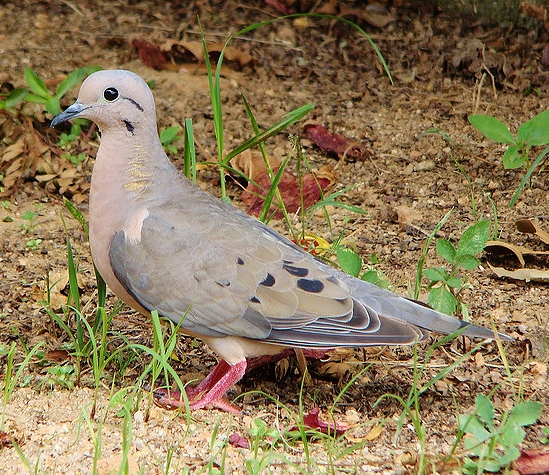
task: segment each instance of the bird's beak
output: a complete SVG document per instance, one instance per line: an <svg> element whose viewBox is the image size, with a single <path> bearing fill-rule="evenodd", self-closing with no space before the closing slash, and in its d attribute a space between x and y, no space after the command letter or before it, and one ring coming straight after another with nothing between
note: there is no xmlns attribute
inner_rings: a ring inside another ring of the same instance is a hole
<svg viewBox="0 0 549 475"><path fill-rule="evenodd" d="M55 117L50 124L50 128L53 128L60 124L61 124L71 119L77 118L86 108L80 102L76 102L70 106L64 111Z"/></svg>

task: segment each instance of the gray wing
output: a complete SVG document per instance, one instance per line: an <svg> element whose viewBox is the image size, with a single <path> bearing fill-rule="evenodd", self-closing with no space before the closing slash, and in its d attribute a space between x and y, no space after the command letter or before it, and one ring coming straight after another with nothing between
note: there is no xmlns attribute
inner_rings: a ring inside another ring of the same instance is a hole
<svg viewBox="0 0 549 475"><path fill-rule="evenodd" d="M442 315L346 275L320 262L258 221L232 207L206 197L193 208L178 203L150 208L142 227L140 241L129 240L122 230L114 236L110 248L110 259L115 275L133 297L143 306L177 322L183 318L182 328L202 336L220 336L233 335L263 340L277 344L313 347L360 346L390 344L408 344L424 337L423 329L434 329L448 334L464 325L460 320ZM473 336L494 336L487 329L480 335L470 332Z"/></svg>

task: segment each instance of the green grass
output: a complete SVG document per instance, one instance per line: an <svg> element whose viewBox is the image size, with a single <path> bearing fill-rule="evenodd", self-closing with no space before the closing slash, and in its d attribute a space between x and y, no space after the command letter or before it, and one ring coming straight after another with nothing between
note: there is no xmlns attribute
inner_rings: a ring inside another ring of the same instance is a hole
<svg viewBox="0 0 549 475"><path fill-rule="evenodd" d="M97 474L105 452L106 437L114 432L118 435L118 462L112 473L129 474L139 424L148 422L155 412L151 393L143 393L143 383L184 390L185 385L179 375L173 357L178 345L178 326L164 321L154 311L151 317L152 345L135 342L126 333L113 330L113 321L121 317L122 304L108 305L105 284L96 271L97 294L93 300L83 299L80 288L78 260L67 230L66 246L69 286L67 302L60 311L52 309L47 300L44 304L44 311L53 324L69 355L70 363L50 364L48 384L58 389L73 387L89 387L93 389L93 399L81 409L77 423L78 432L74 444L88 437L93 448L89 456L92 474ZM296 404L285 403L283 398L255 391L241 395L235 402L251 397L259 399L247 425L230 415L215 412L208 421L199 420L186 408L179 409L158 424L169 426L173 421L184 428L177 432L171 425L162 445L146 448L151 451L147 463L141 466L141 473L156 470L160 473L199 473L216 474L228 471L235 450L243 451L241 471L251 474L269 473L270 466L301 474L357 473L363 449L371 442L365 437L355 441L331 431L327 433L306 426L304 422L311 407L317 405L314 388L306 388L303 380ZM388 400L397 402L401 412L373 422L393 434L393 443L397 448L403 430L410 426L419 445L417 473L428 473L433 463L452 458L460 461L459 473L483 473L503 447L516 449L522 442L520 428L536 421L539 416L536 408L529 403L524 419L515 415L526 407L521 392L512 395L515 409L497 413L492 402L495 393L479 396L473 410L465 413L454 398L456 421L448 437L454 441L449 454L430 454L429 436L435 428L430 428L422 416L430 409L425 403L437 384L445 380L453 370L482 349L481 345L469 347L448 364L433 373L431 362L454 338L448 335L428 348L414 347L408 395L403 396L387 392L375 402L372 412ZM250 125L251 138L229 152L225 151L220 79L223 50L215 69L207 60L222 196L227 199L225 176L231 158L246 149L257 146L266 160L266 140L296 123L313 108L308 104L302 106L263 131L259 129L251 104L241 95ZM5 425L10 399L33 364L45 364L40 343L29 350L19 334L19 340L3 347L2 354L6 359L3 393L2 429ZM284 211L289 229L294 230L284 207L277 184L284 169L294 160L299 176L311 168L295 138L292 153L278 172L270 171L273 184L267 192L261 218L267 222L272 203L276 200ZM338 421L346 407L349 392L377 362L372 362L359 367L350 381L343 385L331 403L322 407L323 416L330 421ZM377 259L371 258L372 266L364 272L362 258L341 245L342 235L336 238L334 252L343 268L360 277L383 279L376 269ZM364 211L338 200L351 186L322 197L321 201L308 209L301 209L299 235L304 236L309 231L311 216L317 211L333 205L357 214ZM195 182L197 175L192 122L187 118L184 131L184 174ZM427 239L418 260L414 297L419 297L428 254L438 232L451 216L449 212L438 224ZM42 464L42 452L32 461L25 453L25 446L13 443L28 473L54 473ZM209 431L207 447L203 448L198 466L191 469L185 451L193 449L194 436ZM441 244L440 255L457 268L468 271L468 266L457 266L455 261L460 252L461 241L451 250L447 243ZM513 371L507 361L502 343L497 341L507 378L500 384L512 387L521 368ZM249 440L251 449L233 449L228 438L236 431ZM67 208L87 234L86 218L68 201ZM227 40L226 46L234 37L283 19L278 18L239 30ZM173 129L165 134L165 145L172 146L179 132ZM51 92L41 91L52 107L56 104ZM476 445L467 445L466 433L476 437ZM29 73L35 89L41 89L40 83ZM24 357L16 360L16 350L23 348ZM313 18L336 19L327 15L312 15ZM330 216L325 214L327 227L331 230ZM143 423L137 417L137 413L144 413ZM355 429L373 421L362 421ZM351 21L337 19L357 28ZM107 394L108 403L101 402ZM476 255L473 251L460 254ZM138 375L131 373L138 367Z"/></svg>

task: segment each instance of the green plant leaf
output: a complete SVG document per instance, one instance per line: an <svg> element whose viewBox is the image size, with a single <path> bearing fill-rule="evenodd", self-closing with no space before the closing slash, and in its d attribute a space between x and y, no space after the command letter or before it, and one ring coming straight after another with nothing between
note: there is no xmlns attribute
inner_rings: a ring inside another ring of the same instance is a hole
<svg viewBox="0 0 549 475"><path fill-rule="evenodd" d="M177 126L172 126L170 127L166 127L168 128L162 130L159 135L162 145L167 145L178 139L178 133L180 128Z"/></svg>
<svg viewBox="0 0 549 475"><path fill-rule="evenodd" d="M527 161L528 155L520 151L519 147L515 145L511 145L504 153L502 159L503 164L505 169L514 169L522 167Z"/></svg>
<svg viewBox="0 0 549 475"><path fill-rule="evenodd" d="M546 157L549 152L549 147L546 147L536 158L530 166L522 179L509 204L510 209L515 205L522 191L529 181L530 181L531 177L538 166L544 163Z"/></svg>
<svg viewBox="0 0 549 475"><path fill-rule="evenodd" d="M44 97L31 92L29 92L25 97L25 101L27 102L39 104L45 104L51 99L49 98L44 98Z"/></svg>
<svg viewBox="0 0 549 475"><path fill-rule="evenodd" d="M542 411L542 406L539 402L535 401L524 401L519 404L513 408L511 412L507 421L507 424L514 424L520 426L527 426L533 424L538 420L541 415Z"/></svg>
<svg viewBox="0 0 549 475"><path fill-rule="evenodd" d="M24 73L25 78L29 87L33 93L41 97L47 101L47 100L51 99L52 96L42 80L39 78L33 70L29 68L25 68Z"/></svg>
<svg viewBox="0 0 549 475"><path fill-rule="evenodd" d="M458 420L459 428L464 432L473 436L464 439L464 446L467 450L471 450L473 447L477 446L489 438L491 434L477 416L472 414L459 414Z"/></svg>
<svg viewBox="0 0 549 475"><path fill-rule="evenodd" d="M506 466L518 459L520 456L520 451L516 446L512 446L512 447L507 448L507 450L503 453L499 459L500 467L501 468Z"/></svg>
<svg viewBox="0 0 549 475"><path fill-rule="evenodd" d="M477 268L480 264L480 260L474 256L469 254L465 254L458 257L455 262L456 267L459 267L466 270L471 270Z"/></svg>
<svg viewBox="0 0 549 475"><path fill-rule="evenodd" d="M475 410L480 420L490 428L494 427L494 408L492 403L488 397L481 393L476 396L475 403Z"/></svg>
<svg viewBox="0 0 549 475"><path fill-rule="evenodd" d="M517 138L518 142L524 143L530 146L539 146L549 144L549 109L536 115L535 117L521 125L517 133Z"/></svg>
<svg viewBox="0 0 549 475"><path fill-rule="evenodd" d="M464 231L457 245L457 251L458 257L466 254L475 255L481 253L484 249L490 234L490 220L481 220L468 228Z"/></svg>
<svg viewBox="0 0 549 475"><path fill-rule="evenodd" d="M446 280L446 284L450 287L457 289L459 289L462 287L463 283L462 279L458 277L453 277L451 278Z"/></svg>
<svg viewBox="0 0 549 475"><path fill-rule="evenodd" d="M81 81L89 74L96 71L102 68L95 69L93 72L94 67L83 67L69 73L65 79L60 83L56 91L55 96L59 99L63 98L68 91L73 88L80 84Z"/></svg>
<svg viewBox="0 0 549 475"><path fill-rule="evenodd" d="M357 253L350 249L346 247L341 246L337 246L336 252L337 258L338 263L342 270L347 273L357 278L363 266L363 261Z"/></svg>
<svg viewBox="0 0 549 475"><path fill-rule="evenodd" d="M5 109L12 109L22 101L29 92L27 88L16 88L8 94L3 102Z"/></svg>
<svg viewBox="0 0 549 475"><path fill-rule="evenodd" d="M48 100L45 106L47 111L52 115L54 116L58 115L61 111L60 103L58 98L57 97L53 97L49 100Z"/></svg>
<svg viewBox="0 0 549 475"><path fill-rule="evenodd" d="M507 448L515 447L524 441L526 434L524 430L517 425L513 424L507 424L502 432L500 439L501 444Z"/></svg>
<svg viewBox="0 0 549 475"><path fill-rule="evenodd" d="M471 124L488 139L498 143L509 144L515 144L516 142L513 136L505 124L504 124L499 120L492 116L480 115L472 115L467 118Z"/></svg>
<svg viewBox="0 0 549 475"><path fill-rule="evenodd" d="M442 286L432 288L429 292L428 299L428 303L435 309L440 312L448 315L452 315L455 313L457 306L457 302L455 297L448 289L445 285L440 285Z"/></svg>
<svg viewBox="0 0 549 475"><path fill-rule="evenodd" d="M449 240L445 239L438 238L436 241L436 250L438 255L449 262L453 263L455 258L456 252L455 248Z"/></svg>
<svg viewBox="0 0 549 475"><path fill-rule="evenodd" d="M425 278L434 282L445 281L447 278L447 274L444 268L438 267L434 267L432 268L428 268L423 271L423 274Z"/></svg>
<svg viewBox="0 0 549 475"><path fill-rule="evenodd" d="M314 107L310 102L286 114L282 120L255 136L247 140L226 155L222 160L222 164L225 165L234 157L245 150L251 148L260 143L265 141L268 138L287 128L291 125L298 121L310 112Z"/></svg>

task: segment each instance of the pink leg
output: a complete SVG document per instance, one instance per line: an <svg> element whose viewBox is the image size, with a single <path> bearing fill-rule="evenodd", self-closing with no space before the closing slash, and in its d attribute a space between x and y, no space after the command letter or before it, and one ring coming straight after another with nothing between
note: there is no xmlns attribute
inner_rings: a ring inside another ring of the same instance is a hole
<svg viewBox="0 0 549 475"><path fill-rule="evenodd" d="M247 365L246 360L238 363L232 366L223 360L221 360L211 373L201 382L196 387L188 387L186 391L189 404L191 410L211 407L215 407L224 411L236 414L240 412L238 409L223 398L228 389L229 389L240 380L245 373ZM180 392L176 391L169 391L165 389L154 389L154 395L156 404L167 409L174 409L178 407L184 407L184 400Z"/></svg>

